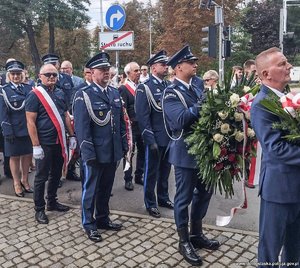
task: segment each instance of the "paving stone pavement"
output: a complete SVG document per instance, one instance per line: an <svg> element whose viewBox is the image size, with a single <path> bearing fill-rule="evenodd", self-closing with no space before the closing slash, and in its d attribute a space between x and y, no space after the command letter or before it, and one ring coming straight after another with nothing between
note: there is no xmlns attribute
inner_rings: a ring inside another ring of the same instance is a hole
<svg viewBox="0 0 300 268"><path fill-rule="evenodd" d="M52 212L47 212L49 219L49 225L38 225L34 218L33 202L29 199L12 197L0 195L0 267L32 268L37 267L57 268L90 267L118 268L137 267L147 268L152 267L166 268L171 267L191 267L178 252L178 239L173 219L156 219L143 215L117 211L112 211L111 219L123 223L124 228L120 232L102 231L103 242L94 243L88 239L81 227L80 214L80 207L73 207L68 213ZM258 239L257 233L205 225L204 230L208 237L218 239L222 245L218 251L199 250L198 252L204 261L203 267L219 268L224 267L255 267Z"/></svg>

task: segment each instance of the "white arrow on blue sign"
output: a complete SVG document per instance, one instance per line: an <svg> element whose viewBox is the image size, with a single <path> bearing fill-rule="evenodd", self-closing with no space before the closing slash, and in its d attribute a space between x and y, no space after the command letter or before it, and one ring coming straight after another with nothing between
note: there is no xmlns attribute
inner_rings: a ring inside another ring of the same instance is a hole
<svg viewBox="0 0 300 268"><path fill-rule="evenodd" d="M106 23L109 29L116 31L120 30L123 26L125 22L126 16L125 11L122 6L115 4L117 5L114 5L110 6L106 13Z"/></svg>

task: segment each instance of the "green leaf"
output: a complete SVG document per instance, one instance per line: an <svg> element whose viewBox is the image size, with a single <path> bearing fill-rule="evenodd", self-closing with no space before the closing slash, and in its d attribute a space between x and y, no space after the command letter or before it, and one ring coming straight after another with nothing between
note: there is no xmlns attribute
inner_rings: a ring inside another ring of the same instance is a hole
<svg viewBox="0 0 300 268"><path fill-rule="evenodd" d="M213 145L213 158L216 159L218 158L221 152L221 150L219 144L216 142L214 142Z"/></svg>

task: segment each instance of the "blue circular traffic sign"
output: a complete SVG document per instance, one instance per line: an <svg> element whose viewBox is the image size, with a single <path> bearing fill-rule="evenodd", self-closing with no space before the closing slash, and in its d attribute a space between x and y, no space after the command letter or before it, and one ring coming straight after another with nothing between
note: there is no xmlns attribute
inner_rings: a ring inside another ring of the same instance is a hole
<svg viewBox="0 0 300 268"><path fill-rule="evenodd" d="M122 6L116 4L111 6L110 6L107 12L106 13L106 23L109 29L116 31L120 30L123 26L125 22L126 16L125 11Z"/></svg>

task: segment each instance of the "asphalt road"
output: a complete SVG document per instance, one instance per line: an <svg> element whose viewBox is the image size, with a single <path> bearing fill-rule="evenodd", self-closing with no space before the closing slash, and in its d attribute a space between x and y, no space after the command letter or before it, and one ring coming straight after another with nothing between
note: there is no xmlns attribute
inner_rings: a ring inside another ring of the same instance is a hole
<svg viewBox="0 0 300 268"><path fill-rule="evenodd" d="M123 173L120 165L117 171L113 189L113 195L110 201L110 209L141 214L147 214L143 200L143 190L142 186L135 184L134 191L127 191L124 187ZM250 231L258 231L259 198L257 197L258 187L254 189L247 189L248 207L247 209L238 210L232 220L227 226L231 228ZM207 215L204 220L205 224L215 225L217 215L224 216L229 215L231 208L240 205L242 198L242 186L240 182L235 185L235 196L231 199L225 199L225 197L218 194L213 195L210 204ZM58 193L59 201L67 204L80 205L81 201L81 182L65 181L63 187L59 189ZM14 195L13 184L12 180L3 177L3 166L1 162L0 167L1 180L0 191L1 194ZM171 200L173 200L175 192L175 185L174 172L172 169L169 181L169 191ZM163 217L173 218L173 211L165 208L160 208L160 211ZM33 185L34 173L30 173L30 184ZM32 198L32 194L26 194L25 198Z"/></svg>

